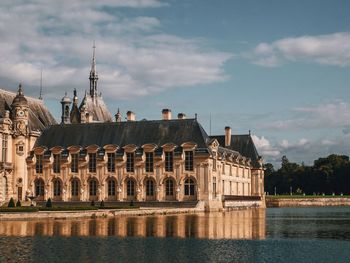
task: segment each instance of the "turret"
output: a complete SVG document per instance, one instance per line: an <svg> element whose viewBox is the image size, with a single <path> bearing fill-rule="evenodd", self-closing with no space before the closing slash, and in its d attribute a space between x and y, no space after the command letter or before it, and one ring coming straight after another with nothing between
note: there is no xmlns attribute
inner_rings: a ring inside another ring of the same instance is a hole
<svg viewBox="0 0 350 263"><path fill-rule="evenodd" d="M67 91L61 101L62 108L61 123L64 124L69 124L70 122L70 110L71 100L67 95Z"/></svg>
<svg viewBox="0 0 350 263"><path fill-rule="evenodd" d="M18 92L11 105L11 114L13 122L13 128L15 137L16 136L23 135L27 135L27 131L29 115L28 111L29 109L28 102L23 93L21 84L19 84Z"/></svg>

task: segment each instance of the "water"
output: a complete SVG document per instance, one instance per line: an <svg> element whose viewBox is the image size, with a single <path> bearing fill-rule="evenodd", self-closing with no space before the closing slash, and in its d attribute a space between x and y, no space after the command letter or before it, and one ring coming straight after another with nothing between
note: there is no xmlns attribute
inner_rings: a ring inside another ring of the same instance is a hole
<svg viewBox="0 0 350 263"><path fill-rule="evenodd" d="M0 262L350 262L350 207L321 207L319 208L276 208L236 211L223 213L195 214L164 216L127 217L96 219L62 220L16 221L0 221Z"/></svg>

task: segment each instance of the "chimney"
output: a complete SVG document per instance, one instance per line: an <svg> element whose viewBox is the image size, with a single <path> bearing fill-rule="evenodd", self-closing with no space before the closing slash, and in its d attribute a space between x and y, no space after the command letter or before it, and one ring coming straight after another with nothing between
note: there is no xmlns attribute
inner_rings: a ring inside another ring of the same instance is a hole
<svg viewBox="0 0 350 263"><path fill-rule="evenodd" d="M135 121L136 120L135 113L131 111L128 111L127 114L127 121Z"/></svg>
<svg viewBox="0 0 350 263"><path fill-rule="evenodd" d="M225 129L225 147L227 147L231 145L231 128L228 126L226 126Z"/></svg>
<svg viewBox="0 0 350 263"><path fill-rule="evenodd" d="M178 113L178 119L186 119L186 115L183 113Z"/></svg>
<svg viewBox="0 0 350 263"><path fill-rule="evenodd" d="M169 109L163 109L162 112L163 120L171 120L171 110Z"/></svg>

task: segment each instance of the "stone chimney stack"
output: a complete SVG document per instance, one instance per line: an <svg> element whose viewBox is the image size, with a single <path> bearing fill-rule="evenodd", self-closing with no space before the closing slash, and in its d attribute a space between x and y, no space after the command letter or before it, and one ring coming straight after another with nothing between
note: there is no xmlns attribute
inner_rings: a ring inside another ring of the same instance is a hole
<svg viewBox="0 0 350 263"><path fill-rule="evenodd" d="M178 113L178 119L186 119L186 115L183 113Z"/></svg>
<svg viewBox="0 0 350 263"><path fill-rule="evenodd" d="M171 110L169 109L163 109L162 112L163 120L171 120Z"/></svg>
<svg viewBox="0 0 350 263"><path fill-rule="evenodd" d="M128 111L127 114L127 121L135 121L136 119L135 113L131 111Z"/></svg>
<svg viewBox="0 0 350 263"><path fill-rule="evenodd" d="M231 145L231 128L228 126L226 126L225 129L225 147L227 147Z"/></svg>

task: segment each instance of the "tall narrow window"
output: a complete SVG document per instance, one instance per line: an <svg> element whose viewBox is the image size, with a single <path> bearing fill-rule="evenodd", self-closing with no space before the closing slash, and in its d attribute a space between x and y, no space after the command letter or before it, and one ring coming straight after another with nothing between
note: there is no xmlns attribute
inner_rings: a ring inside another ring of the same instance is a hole
<svg viewBox="0 0 350 263"><path fill-rule="evenodd" d="M165 171L168 172L173 172L173 152L165 152Z"/></svg>
<svg viewBox="0 0 350 263"><path fill-rule="evenodd" d="M61 155L59 154L54 154L53 157L54 158L53 163L53 172L56 173L60 173L60 167L61 159Z"/></svg>
<svg viewBox="0 0 350 263"><path fill-rule="evenodd" d="M111 179L109 179L108 182L108 196L115 196L116 193L115 188L116 185L115 180Z"/></svg>
<svg viewBox="0 0 350 263"><path fill-rule="evenodd" d="M79 183L77 179L73 179L71 182L71 192L72 196L76 196L75 197L79 195Z"/></svg>
<svg viewBox="0 0 350 263"><path fill-rule="evenodd" d="M165 193L166 191L166 196L173 196L174 192L174 183L172 179L167 179L165 182L166 189Z"/></svg>
<svg viewBox="0 0 350 263"><path fill-rule="evenodd" d="M96 172L96 153L89 153L89 172L94 173Z"/></svg>
<svg viewBox="0 0 350 263"><path fill-rule="evenodd" d="M2 139L2 162L7 162L7 158L8 146L8 136L7 134L3 134Z"/></svg>
<svg viewBox="0 0 350 263"><path fill-rule="evenodd" d="M56 179L55 181L54 179L53 186L54 189L53 193L54 191L54 196L60 196L61 194L61 184L60 180Z"/></svg>
<svg viewBox="0 0 350 263"><path fill-rule="evenodd" d="M146 195L149 196L153 196L154 194L154 184L153 180L147 180L146 183Z"/></svg>
<svg viewBox="0 0 350 263"><path fill-rule="evenodd" d="M71 172L73 173L77 173L78 171L78 154L71 154Z"/></svg>
<svg viewBox="0 0 350 263"><path fill-rule="evenodd" d="M184 189L185 187L184 192L185 196L193 196L195 193L195 184L193 180L188 178L188 179L185 180Z"/></svg>
<svg viewBox="0 0 350 263"><path fill-rule="evenodd" d="M215 198L216 196L216 177L213 177L213 194Z"/></svg>
<svg viewBox="0 0 350 263"><path fill-rule="evenodd" d="M92 196L96 196L97 194L97 182L94 178L93 180L90 180L89 185L89 195Z"/></svg>
<svg viewBox="0 0 350 263"><path fill-rule="evenodd" d="M127 196L134 196L135 194L135 184L133 180L129 179L127 182Z"/></svg>
<svg viewBox="0 0 350 263"><path fill-rule="evenodd" d="M146 172L153 172L153 152L146 152L146 163L145 168Z"/></svg>
<svg viewBox="0 0 350 263"><path fill-rule="evenodd" d="M188 171L193 171L193 151L185 151L185 170Z"/></svg>
<svg viewBox="0 0 350 263"><path fill-rule="evenodd" d="M129 172L134 172L134 153L127 153L126 171Z"/></svg>
<svg viewBox="0 0 350 263"><path fill-rule="evenodd" d="M42 157L44 156L40 155L36 155L36 173L41 174L42 174L43 170Z"/></svg>
<svg viewBox="0 0 350 263"><path fill-rule="evenodd" d="M35 196L43 196L44 194L44 184L43 180L39 179L38 178L35 182Z"/></svg>
<svg viewBox="0 0 350 263"><path fill-rule="evenodd" d="M115 153L107 153L108 157L107 166L108 172L115 172Z"/></svg>

